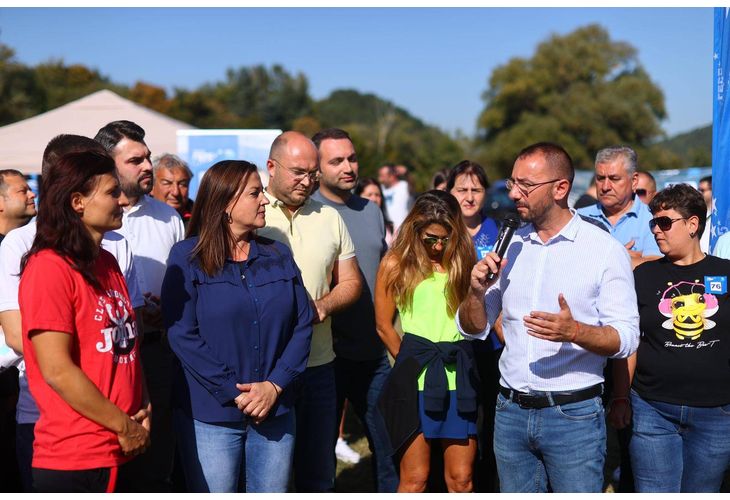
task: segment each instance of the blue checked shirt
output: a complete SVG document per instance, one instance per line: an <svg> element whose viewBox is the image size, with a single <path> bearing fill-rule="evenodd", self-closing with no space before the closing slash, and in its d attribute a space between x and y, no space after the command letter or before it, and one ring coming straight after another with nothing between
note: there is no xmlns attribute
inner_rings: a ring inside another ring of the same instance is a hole
<svg viewBox="0 0 730 500"><path fill-rule="evenodd" d="M519 391L571 391L602 383L606 357L589 351L573 343L546 341L529 335L523 320L532 311L559 312L558 295L562 292L575 319L588 325L611 326L620 334L620 348L613 358L625 358L637 350L639 339L639 321L633 275L628 252L608 233L580 218L573 210L573 219L547 242L542 242L532 224L526 224L517 230L506 253L508 263L496 283L486 291L484 300L488 321L486 329L477 335L466 334L456 318L458 329L465 338L485 338L502 311L505 347L500 359L501 385Z"/></svg>

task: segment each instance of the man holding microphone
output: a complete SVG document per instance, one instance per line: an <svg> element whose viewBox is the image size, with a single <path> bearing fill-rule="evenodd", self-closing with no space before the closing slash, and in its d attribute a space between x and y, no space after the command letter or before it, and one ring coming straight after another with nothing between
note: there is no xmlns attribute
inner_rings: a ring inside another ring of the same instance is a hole
<svg viewBox="0 0 730 500"><path fill-rule="evenodd" d="M546 492L549 484L554 492L598 492L602 490L606 445L604 412L600 397L603 390L603 369L607 357L626 358L637 349L639 336L637 307L630 258L625 248L606 232L587 222L567 206L574 173L571 158L562 147L549 143L536 143L519 153L507 186L524 225L517 230L503 257L493 252L476 264L472 271L470 292L457 313L458 328L466 338L485 338L501 312L505 345L500 361L501 385L496 405L494 447L502 492Z"/></svg>

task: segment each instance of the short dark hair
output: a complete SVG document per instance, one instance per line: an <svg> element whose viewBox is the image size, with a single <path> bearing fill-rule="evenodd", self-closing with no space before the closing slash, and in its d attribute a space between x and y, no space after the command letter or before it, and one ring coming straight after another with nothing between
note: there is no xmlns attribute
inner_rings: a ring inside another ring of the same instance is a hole
<svg viewBox="0 0 730 500"><path fill-rule="evenodd" d="M397 176L397 172L394 164L387 163L389 164L384 164L380 167L379 167L378 171L384 168L386 168L391 175L396 176Z"/></svg>
<svg viewBox="0 0 730 500"><path fill-rule="evenodd" d="M0 195L5 195L7 191L8 186L5 182L5 178L9 176L17 176L21 177L25 179L24 175L20 171L13 169L4 169L0 171Z"/></svg>
<svg viewBox="0 0 730 500"><path fill-rule="evenodd" d="M683 183L679 183L670 186L658 192L649 204L650 211L654 214L659 211L664 210L675 210L686 218L693 216L697 216L699 221L699 228L696 237L700 238L704 231L706 223L707 209L704 199L701 193L691 186Z"/></svg>
<svg viewBox="0 0 730 500"><path fill-rule="evenodd" d="M522 149L515 160L523 159L537 154L541 154L545 157L547 165L560 176L568 180L572 184L575 174L572 159L565 149L561 146L557 144L548 142L539 142Z"/></svg>
<svg viewBox="0 0 730 500"><path fill-rule="evenodd" d="M710 188L712 185L712 175L710 175L708 176L702 177L699 181L699 183L706 182L710 184Z"/></svg>
<svg viewBox="0 0 730 500"><path fill-rule="evenodd" d="M337 128L327 128L320 131L313 135L311 139L315 146L319 149L322 141L329 139L337 140L346 139L352 141L349 135L345 130Z"/></svg>
<svg viewBox="0 0 730 500"><path fill-rule="evenodd" d="M139 142L144 144L145 131L140 126L133 122L124 120L110 122L99 130L94 138L97 141L102 145L107 152L111 154L116 146L122 139L126 138L132 141Z"/></svg>
<svg viewBox="0 0 730 500"><path fill-rule="evenodd" d="M466 174L475 176L485 190L489 188L489 184L486 173L481 165L475 162L468 160L463 160L451 169L448 176L446 190L449 193L454 186L456 179L459 175Z"/></svg>
<svg viewBox="0 0 730 500"><path fill-rule="evenodd" d="M101 154L106 154L104 147L96 140L83 136L71 134L60 134L49 141L43 153L41 175L45 177L51 167L55 166L61 157L67 154L85 152L95 152Z"/></svg>

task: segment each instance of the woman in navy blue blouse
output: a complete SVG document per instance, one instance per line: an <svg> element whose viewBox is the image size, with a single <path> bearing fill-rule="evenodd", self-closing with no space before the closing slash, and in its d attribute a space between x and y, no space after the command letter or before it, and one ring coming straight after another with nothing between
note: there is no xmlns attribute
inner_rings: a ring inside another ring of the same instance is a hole
<svg viewBox="0 0 730 500"><path fill-rule="evenodd" d="M188 489L192 492L285 492L290 471L294 440L293 385L298 375L304 371L309 353L312 333L312 313L300 273L288 248L279 242L256 236L255 229L265 226L265 207L268 203L255 165L244 161L222 161L211 167L203 177L188 229L189 238L172 247L162 288L162 308L170 345L178 360L173 392L176 432Z"/></svg>

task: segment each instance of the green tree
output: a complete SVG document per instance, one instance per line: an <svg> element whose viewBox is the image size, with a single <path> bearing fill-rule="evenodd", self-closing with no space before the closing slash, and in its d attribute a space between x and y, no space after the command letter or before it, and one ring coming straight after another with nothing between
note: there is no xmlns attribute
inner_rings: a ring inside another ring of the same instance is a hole
<svg viewBox="0 0 730 500"><path fill-rule="evenodd" d="M67 65L60 59L54 59L37 65L34 69L37 80L45 94L45 105L43 111L52 109L102 89L109 89L126 96L129 92L126 86L113 84L108 77L102 75L95 69L91 69L79 64Z"/></svg>
<svg viewBox="0 0 730 500"><path fill-rule="evenodd" d="M307 113L312 104L308 91L308 81L303 74L291 75L281 65L274 65L270 70L262 65L251 67L243 67L236 69L229 69L226 74L226 80L213 88L214 95L236 118L238 122L237 126L243 128L275 128L290 129L295 119Z"/></svg>
<svg viewBox="0 0 730 500"><path fill-rule="evenodd" d="M378 168L385 163L401 163L410 167L416 186L420 190L426 189L433 171L458 163L462 158L463 151L459 143L437 128L426 124L398 106L373 94L365 94L349 89L341 89L333 92L326 98L316 103L314 107L314 115L322 127L338 127L347 130L350 134L357 149L362 176L375 176Z"/></svg>
<svg viewBox="0 0 730 500"><path fill-rule="evenodd" d="M592 168L595 153L602 147L615 144L626 144L636 148L640 155L657 167L676 162L676 156L650 148L651 141L662 135L660 121L666 117L663 93L654 83L638 61L636 49L626 43L612 41L605 29L597 25L588 25L564 36L554 35L540 44L531 59L514 58L494 70L489 80L489 85L483 96L486 106L478 118L478 136L476 140L480 160L501 175L509 174L515 156L523 147L538 141L559 142L570 153L578 167Z"/></svg>
<svg viewBox="0 0 730 500"><path fill-rule="evenodd" d="M5 125L34 115L45 109L45 95L37 79L33 69L24 65L16 60L14 49L0 43L0 125Z"/></svg>

